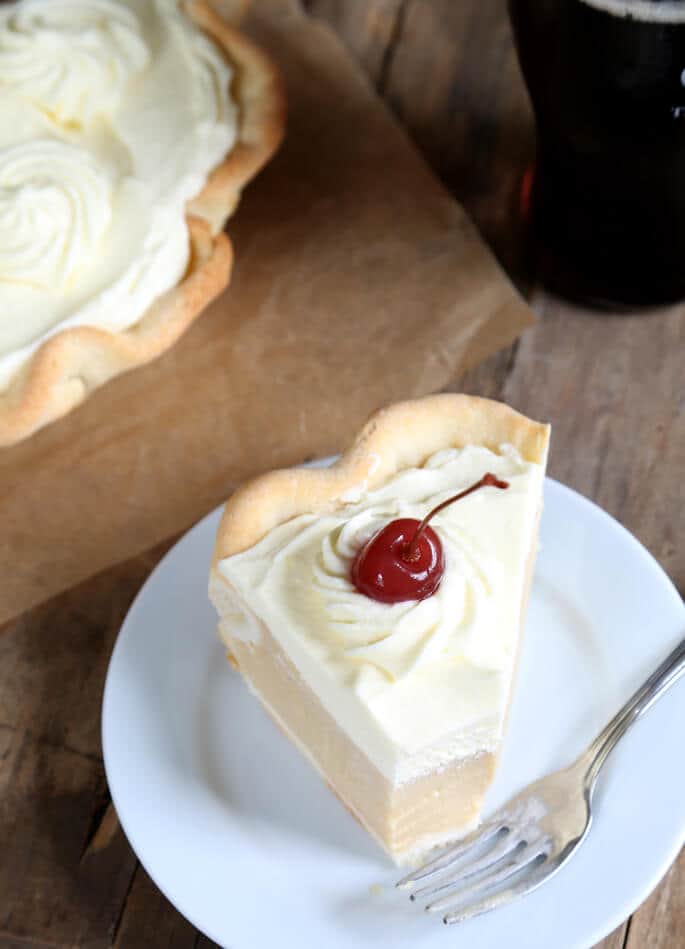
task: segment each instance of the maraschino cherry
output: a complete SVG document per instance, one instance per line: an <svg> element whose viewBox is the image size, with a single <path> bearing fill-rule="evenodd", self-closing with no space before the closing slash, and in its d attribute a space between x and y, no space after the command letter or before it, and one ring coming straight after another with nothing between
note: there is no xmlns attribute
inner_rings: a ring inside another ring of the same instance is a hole
<svg viewBox="0 0 685 949"><path fill-rule="evenodd" d="M509 483L501 480L491 473L486 473L480 480L467 489L437 505L420 522L413 518L402 518L391 521L372 536L360 550L352 563L351 580L358 591L371 598L386 603L393 603L411 600L423 600L436 592L444 575L444 556L442 544L436 532L429 526L429 522L438 512L482 487L490 486L502 489L509 488Z"/></svg>

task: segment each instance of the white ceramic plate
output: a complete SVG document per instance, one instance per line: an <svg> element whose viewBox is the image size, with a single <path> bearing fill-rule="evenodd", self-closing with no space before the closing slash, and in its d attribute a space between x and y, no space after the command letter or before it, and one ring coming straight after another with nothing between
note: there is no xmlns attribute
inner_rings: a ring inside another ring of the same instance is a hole
<svg viewBox="0 0 685 949"><path fill-rule="evenodd" d="M215 617L206 595L208 565L219 515L217 511L195 526L168 554L147 581L125 621L111 659L103 703L103 747L108 780L118 815L134 850L160 889L193 924L221 945L233 949L377 949L383 947L486 949L567 949L592 946L634 910L661 878L685 840L685 759L681 750L685 718L685 679L678 683L626 737L607 764L596 798L596 820L584 845L554 879L519 902L460 926L444 927L437 917L428 916L391 886L399 874L267 717L228 664L215 634ZM570 761L685 632L685 608L671 582L644 548L606 513L566 487L547 480L541 547L531 598L523 656L504 753L486 810L492 810L527 782Z"/></svg>

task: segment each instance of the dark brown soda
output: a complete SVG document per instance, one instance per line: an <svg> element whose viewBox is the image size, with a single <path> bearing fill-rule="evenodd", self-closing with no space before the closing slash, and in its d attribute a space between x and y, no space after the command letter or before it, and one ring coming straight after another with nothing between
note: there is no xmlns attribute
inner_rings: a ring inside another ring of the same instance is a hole
<svg viewBox="0 0 685 949"><path fill-rule="evenodd" d="M510 0L509 5L521 65L535 110L538 133L538 151L528 209L539 277L552 289L579 301L606 307L660 304L685 298L685 23L676 20L685 3L652 4L671 20L650 19L650 5L641 3L641 17L616 15L583 0Z"/></svg>

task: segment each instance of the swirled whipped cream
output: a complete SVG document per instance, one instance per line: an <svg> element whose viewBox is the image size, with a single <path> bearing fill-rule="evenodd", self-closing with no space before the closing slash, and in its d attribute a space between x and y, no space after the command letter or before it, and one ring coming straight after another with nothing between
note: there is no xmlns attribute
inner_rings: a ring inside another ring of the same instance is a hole
<svg viewBox="0 0 685 949"><path fill-rule="evenodd" d="M65 328L86 324L118 333L134 325L157 297L181 280L190 255L184 204L201 190L210 171L221 162L236 140L236 108L230 98L231 69L219 50L189 19L178 0L23 0L0 6L0 393L6 389L43 340Z"/></svg>
<svg viewBox="0 0 685 949"><path fill-rule="evenodd" d="M299 516L273 529L252 548L221 561L218 570L235 592L235 613L221 624L227 638L257 639L264 623L325 707L378 767L397 783L456 758L496 748L501 736L515 663L528 565L534 550L544 473L542 466L526 461L509 445L496 452L479 446L443 450L429 458L423 466L402 471L376 490L349 492L344 503L328 514ZM422 518L433 507L477 481L488 470L509 482L509 489L483 488L437 514L430 523L443 542L445 573L436 593L424 600L387 604L365 597L350 582L350 567L357 552L376 531L396 517Z"/></svg>

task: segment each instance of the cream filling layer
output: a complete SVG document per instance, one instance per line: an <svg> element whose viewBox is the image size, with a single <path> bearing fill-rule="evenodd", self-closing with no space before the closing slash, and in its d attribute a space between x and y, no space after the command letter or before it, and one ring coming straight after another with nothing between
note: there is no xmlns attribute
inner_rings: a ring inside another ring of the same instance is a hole
<svg viewBox="0 0 685 949"><path fill-rule="evenodd" d="M501 738L516 655L527 562L533 546L544 475L542 466L526 462L508 445L496 453L477 445L435 453L422 467L405 470L374 491L365 491L326 515L302 515L272 530L251 549L220 561L218 571L233 594L221 598L222 636L250 640L258 639L260 622L268 627L328 711L386 777L398 784L445 765L455 758L495 750ZM478 480L488 470L511 483L507 491L486 487L442 511L431 523L443 542L446 570L438 591L426 600L386 605L358 593L349 580L350 565L357 551L374 532L396 516L422 518L429 509Z"/></svg>
<svg viewBox="0 0 685 949"><path fill-rule="evenodd" d="M0 392L5 391L36 349L50 336L71 326L87 325L118 333L133 326L159 296L179 282L188 266L189 246L184 204L201 191L209 174L236 142L237 111L229 93L232 70L216 46L192 23L177 0L23 0L0 7Z"/></svg>

